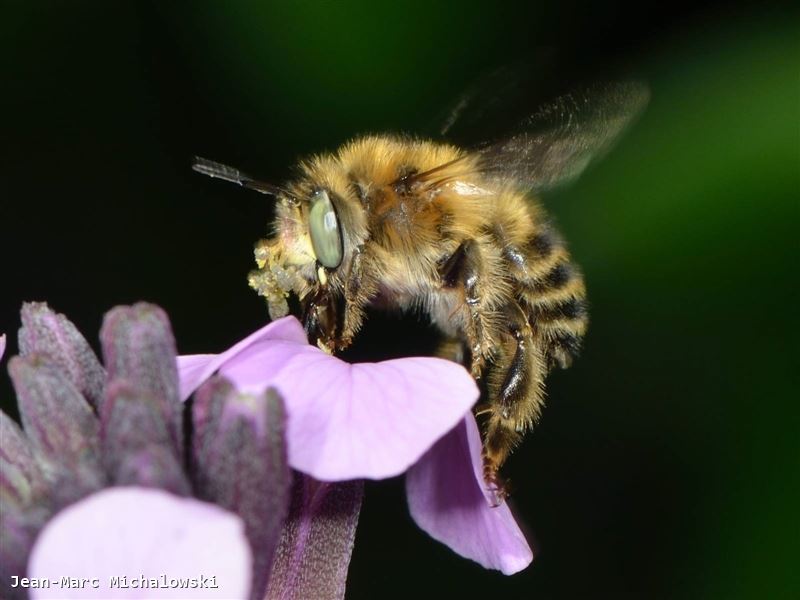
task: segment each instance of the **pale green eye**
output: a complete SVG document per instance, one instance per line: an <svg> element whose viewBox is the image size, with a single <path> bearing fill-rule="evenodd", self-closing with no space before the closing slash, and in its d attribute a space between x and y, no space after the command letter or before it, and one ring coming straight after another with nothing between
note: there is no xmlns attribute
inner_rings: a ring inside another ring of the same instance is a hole
<svg viewBox="0 0 800 600"><path fill-rule="evenodd" d="M325 267L331 269L338 267L342 260L343 252L343 245L337 217L334 207L326 191L320 190L312 196L310 204L309 219L309 227L313 249L319 263Z"/></svg>

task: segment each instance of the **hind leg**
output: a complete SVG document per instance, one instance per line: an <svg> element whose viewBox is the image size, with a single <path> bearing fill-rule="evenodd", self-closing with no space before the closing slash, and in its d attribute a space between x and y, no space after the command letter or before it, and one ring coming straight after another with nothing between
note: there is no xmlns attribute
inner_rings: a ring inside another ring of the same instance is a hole
<svg viewBox="0 0 800 600"><path fill-rule="evenodd" d="M465 343L462 339L455 337L447 337L440 342L436 351L436 356L458 363L468 368L471 362L468 349Z"/></svg>
<svg viewBox="0 0 800 600"><path fill-rule="evenodd" d="M485 418L484 439L484 468L487 481L494 484L498 481L498 471L524 434L539 417L544 401L544 381L547 371L547 363L543 347L519 305L514 303L507 307L506 329L488 381L488 401L478 413Z"/></svg>

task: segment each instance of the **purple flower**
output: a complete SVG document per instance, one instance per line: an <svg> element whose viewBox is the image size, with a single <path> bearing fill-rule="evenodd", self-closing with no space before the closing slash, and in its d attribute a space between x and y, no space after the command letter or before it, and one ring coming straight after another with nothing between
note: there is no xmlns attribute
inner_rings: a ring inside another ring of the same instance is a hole
<svg viewBox="0 0 800 600"><path fill-rule="evenodd" d="M0 598L90 597L163 598L181 597L254 598L341 598L361 501L361 484L319 484L302 475L293 479L286 457L284 402L274 390L241 391L221 377L212 377L197 392L191 406L180 402L174 342L168 320L160 308L146 304L116 308L106 315L101 333L104 362L102 366L73 324L41 304L24 305L19 340L21 356L11 358L8 367L17 396L23 429L0 411ZM56 580L48 589L34 585ZM314 495L301 493L313 483ZM325 579L310 574L325 571ZM298 536L298 522L306 525Z"/></svg>
<svg viewBox="0 0 800 600"><path fill-rule="evenodd" d="M376 363L349 364L308 344L302 325L293 317L285 317L267 325L221 354L182 356L177 359L183 400L215 372L230 380L241 392L258 393L269 387L275 388L286 402L288 461L292 467L320 481L344 481L363 478L382 479L408 471L406 487L411 515L422 529L460 554L509 575L527 567L533 555L508 506L488 489L482 477L481 440L470 409L480 395L474 381L462 366L438 358L407 358Z"/></svg>

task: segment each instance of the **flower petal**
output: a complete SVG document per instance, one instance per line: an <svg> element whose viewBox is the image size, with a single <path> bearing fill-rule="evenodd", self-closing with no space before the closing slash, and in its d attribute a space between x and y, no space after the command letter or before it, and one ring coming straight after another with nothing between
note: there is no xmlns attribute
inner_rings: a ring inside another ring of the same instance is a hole
<svg viewBox="0 0 800 600"><path fill-rule="evenodd" d="M199 386L219 369L221 365L236 357L242 352L255 344L269 340L281 340L303 345L307 345L307 339L302 326L296 318L290 316L273 321L239 342L226 351L220 354L187 355L178 357L178 366L180 385L180 398L185 401Z"/></svg>
<svg viewBox="0 0 800 600"><path fill-rule="evenodd" d="M371 364L351 365L314 347L284 342L253 346L222 367L220 372L242 389L252 392L266 385L274 386L285 400L288 414L287 432L289 463L292 467L321 481L339 481L362 478L379 479L398 475L415 463L434 442L458 423L479 396L475 382L464 369L453 362L431 358L410 358Z"/></svg>
<svg viewBox="0 0 800 600"><path fill-rule="evenodd" d="M363 494L363 482L323 483L298 473L293 487L291 509L283 531L270 578L265 600L339 599L344 597L345 586Z"/></svg>
<svg viewBox="0 0 800 600"><path fill-rule="evenodd" d="M33 598L246 598L250 587L251 555L241 520L236 516L215 506L189 498L180 498L159 490L128 487L119 487L101 491L64 510L50 521L35 543L29 564L28 577L59 581L64 577L90 579L88 586L77 588L54 587L29 590ZM109 586L112 578L124 578L136 585L144 578L145 586L122 588ZM149 584L151 578L170 587L159 589ZM216 584L218 588L200 587L200 582Z"/></svg>
<svg viewBox="0 0 800 600"><path fill-rule="evenodd" d="M199 367L200 359L191 358L184 364L195 382L216 371L232 381L240 391L257 394L269 386L275 387L285 401L288 417L287 432L289 465L321 481L339 481L363 478L380 479L400 474L413 464L443 435L457 424L478 398L478 387L465 369L453 362L435 358L407 358L375 363L350 364L307 344L300 323L291 316L275 322L234 347L239 349L235 354L230 350ZM267 329L274 326L283 335L279 337ZM184 394L191 393L190 385L184 388Z"/></svg>
<svg viewBox="0 0 800 600"><path fill-rule="evenodd" d="M460 421L480 395L475 382L465 369L453 362L434 358L407 358L371 364L349 364L310 347L311 352L296 355L271 381L286 399L288 412L289 462L293 467L322 481L337 481L361 478L380 479L397 475L407 470L440 438Z"/></svg>
<svg viewBox="0 0 800 600"><path fill-rule="evenodd" d="M4 334L0 335L0 360L3 357L6 345L6 336L7 335Z"/></svg>
<svg viewBox="0 0 800 600"><path fill-rule="evenodd" d="M497 569L508 575L518 572L528 566L534 557L506 502L498 504L484 482L482 473L481 440L474 417L468 415L461 424L440 441L406 474L406 486L410 513L418 525L435 539L445 544L460 555L474 560L486 568Z"/></svg>
<svg viewBox="0 0 800 600"><path fill-rule="evenodd" d="M212 354L198 354L194 355L182 355L177 357L177 364L179 380L179 394L181 401L185 401L201 386L203 382L210 378L219 367L219 365L210 366L212 362L216 362L218 355Z"/></svg>

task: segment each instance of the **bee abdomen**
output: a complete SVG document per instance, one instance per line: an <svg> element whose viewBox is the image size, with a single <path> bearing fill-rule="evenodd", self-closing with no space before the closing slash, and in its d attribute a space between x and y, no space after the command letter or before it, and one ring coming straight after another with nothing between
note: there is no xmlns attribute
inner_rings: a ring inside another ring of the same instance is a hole
<svg viewBox="0 0 800 600"><path fill-rule="evenodd" d="M583 278L578 269L570 263L566 253L552 264L548 265L547 269L532 277L522 278L517 279L520 294L527 303L533 305L546 305L553 306L564 303L574 298L581 299L585 294Z"/></svg>
<svg viewBox="0 0 800 600"><path fill-rule="evenodd" d="M523 263L514 260L512 272L518 297L536 337L542 343L549 368L556 366L567 368L579 352L582 339L588 323L588 311L584 281L579 269L571 263L565 247L554 234L547 233L535 235L526 249Z"/></svg>

